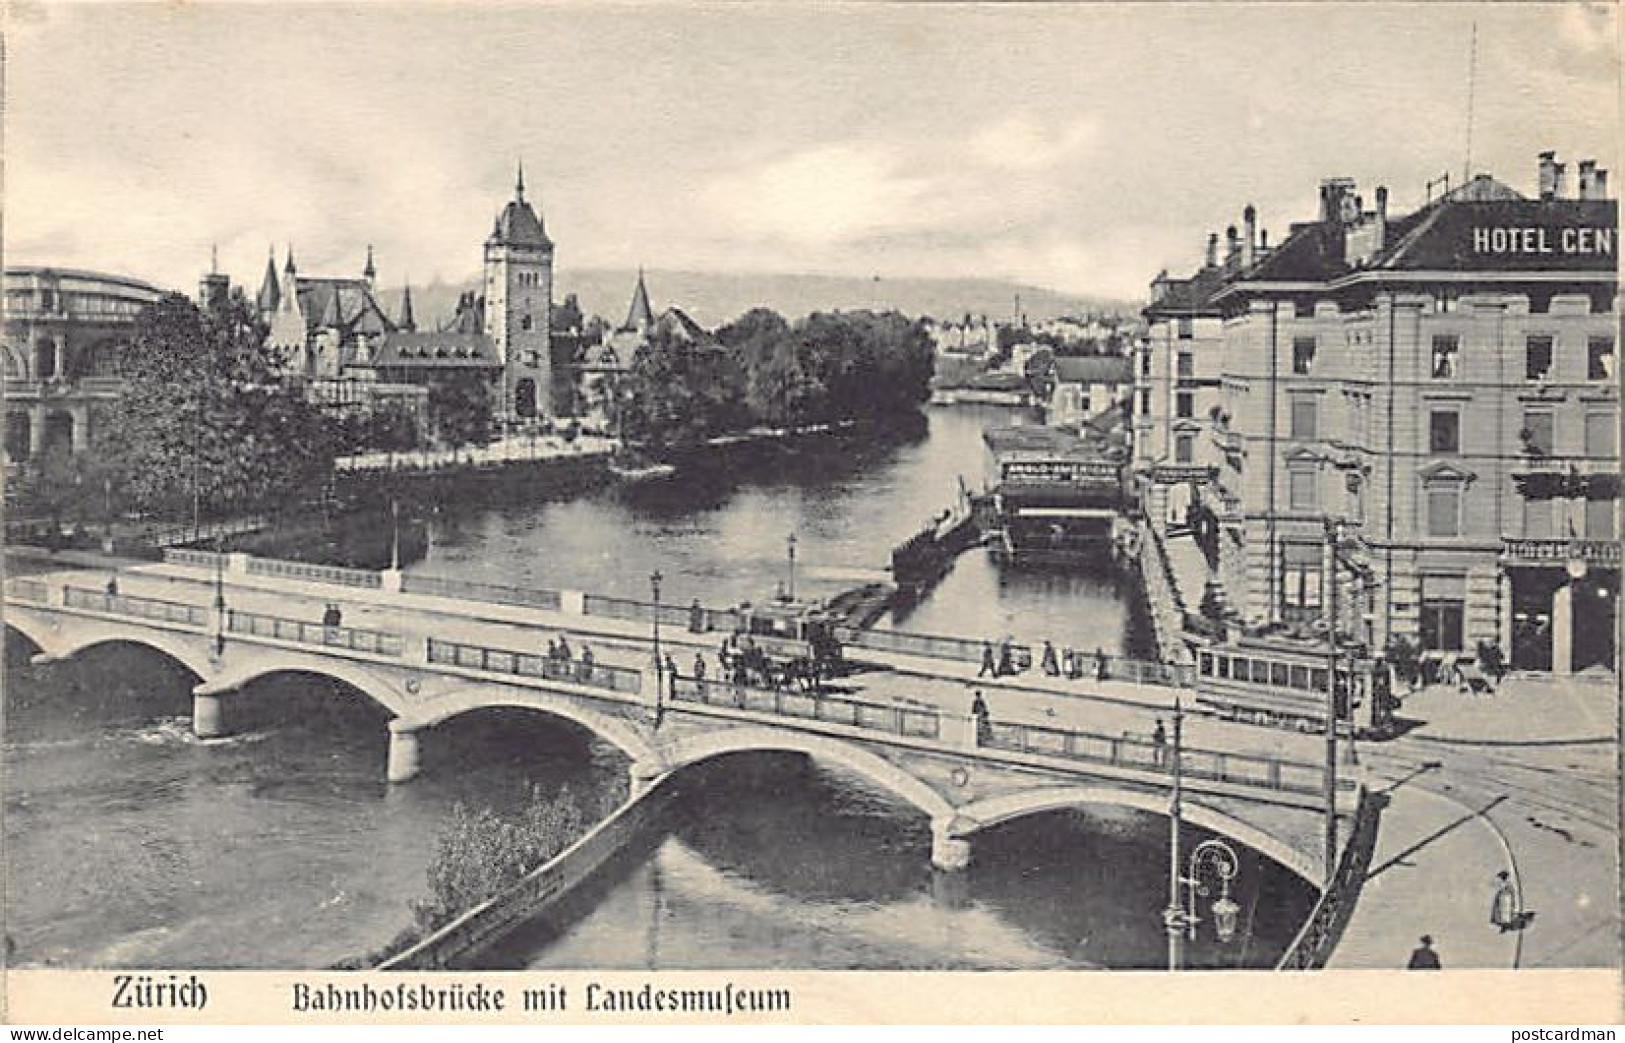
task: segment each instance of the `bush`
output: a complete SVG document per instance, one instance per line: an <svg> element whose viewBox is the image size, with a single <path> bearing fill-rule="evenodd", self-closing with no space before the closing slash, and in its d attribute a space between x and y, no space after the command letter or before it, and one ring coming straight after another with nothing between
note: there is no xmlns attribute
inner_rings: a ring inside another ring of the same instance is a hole
<svg viewBox="0 0 1625 1043"><path fill-rule="evenodd" d="M1419 681L1421 673L1420 653L1416 645L1408 639L1400 635L1393 635L1389 640L1385 649L1385 656L1398 679L1408 686L1414 687Z"/></svg>
<svg viewBox="0 0 1625 1043"><path fill-rule="evenodd" d="M1493 640L1488 639L1477 642L1477 657L1479 664L1483 671L1498 681L1505 675L1507 668L1503 652L1498 643Z"/></svg>

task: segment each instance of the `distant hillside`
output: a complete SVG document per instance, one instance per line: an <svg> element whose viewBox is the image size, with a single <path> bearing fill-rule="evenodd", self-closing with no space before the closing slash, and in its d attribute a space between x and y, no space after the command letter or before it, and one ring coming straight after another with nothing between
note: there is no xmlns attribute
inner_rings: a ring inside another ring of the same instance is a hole
<svg viewBox="0 0 1625 1043"><path fill-rule="evenodd" d="M1019 293L1023 312L1032 320L1091 311L1137 312L1140 305L988 279L861 278L836 276L757 273L740 274L651 270L644 275L656 312L675 304L705 326L714 328L757 306L767 306L793 320L817 310L895 309L908 315L947 318L984 314L1008 320ZM586 314L598 314L617 325L625 319L636 278L634 270L581 269L560 271L556 276L555 298L561 302L568 293L576 293ZM478 277L461 284L438 283L412 286L415 316L422 325L444 320L453 313L459 293L480 288ZM381 299L392 318L398 313L400 287L384 288Z"/></svg>

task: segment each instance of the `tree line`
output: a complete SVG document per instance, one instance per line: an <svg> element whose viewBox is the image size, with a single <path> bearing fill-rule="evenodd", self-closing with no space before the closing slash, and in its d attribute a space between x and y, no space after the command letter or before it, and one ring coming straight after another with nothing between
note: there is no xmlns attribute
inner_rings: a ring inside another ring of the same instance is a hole
<svg viewBox="0 0 1625 1043"><path fill-rule="evenodd" d="M852 312L814 313L792 324L771 309L756 308L717 330L714 342L698 342L658 328L632 358L626 379L612 392L622 431L628 439L657 449L693 445L709 437L765 425L791 429L816 424L880 418L914 410L928 397L932 365L931 342L922 325L897 313Z"/></svg>

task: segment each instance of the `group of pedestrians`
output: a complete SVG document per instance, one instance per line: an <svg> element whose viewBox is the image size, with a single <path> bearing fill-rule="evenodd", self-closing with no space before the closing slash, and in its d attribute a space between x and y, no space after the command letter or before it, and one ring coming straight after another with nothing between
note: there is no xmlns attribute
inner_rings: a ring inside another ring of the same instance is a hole
<svg viewBox="0 0 1625 1043"><path fill-rule="evenodd" d="M1524 929L1533 919L1535 914L1523 908L1517 886L1512 880L1508 871L1502 870L1496 874L1490 912L1490 924L1503 934ZM1430 934L1420 936L1418 947L1412 951L1406 968L1412 970L1438 970L1442 968L1440 956L1434 948L1434 939Z"/></svg>
<svg viewBox="0 0 1625 1043"><path fill-rule="evenodd" d="M549 639L546 654L550 675L567 679L573 678L582 683L589 683L593 678L593 673L596 661L592 649L584 642L578 655L570 646L567 636L561 634L557 640Z"/></svg>
<svg viewBox="0 0 1625 1043"><path fill-rule="evenodd" d="M1043 643L1038 666L1046 676L1082 679L1089 673L1096 680L1105 680L1109 675L1109 657L1101 648L1095 649L1092 655L1069 647L1058 651L1051 640L1045 639ZM1016 649L1008 636L996 646L992 641L984 640L978 677L991 676L995 678L1017 674L1026 666L1017 662Z"/></svg>

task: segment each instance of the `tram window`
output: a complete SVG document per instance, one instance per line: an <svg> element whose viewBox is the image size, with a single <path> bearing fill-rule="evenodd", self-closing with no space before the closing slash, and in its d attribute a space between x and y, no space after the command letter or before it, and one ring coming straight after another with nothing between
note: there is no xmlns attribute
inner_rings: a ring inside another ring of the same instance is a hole
<svg viewBox="0 0 1625 1043"><path fill-rule="evenodd" d="M1216 659L1217 677L1228 679L1230 676L1229 666L1230 662L1229 658L1225 656L1218 656Z"/></svg>
<svg viewBox="0 0 1625 1043"><path fill-rule="evenodd" d="M1237 657L1232 662L1232 675L1234 679L1244 681L1250 680L1250 660Z"/></svg>
<svg viewBox="0 0 1625 1043"><path fill-rule="evenodd" d="M1295 665L1290 668L1291 674L1291 687L1299 689L1308 689L1309 685L1309 671L1307 667Z"/></svg>
<svg viewBox="0 0 1625 1043"><path fill-rule="evenodd" d="M1327 686L1327 670L1323 669L1314 669L1312 673L1311 690L1316 691L1324 691Z"/></svg>
<svg viewBox="0 0 1625 1043"><path fill-rule="evenodd" d="M1200 672L1202 676L1213 676L1213 656L1209 653L1202 653L1200 656Z"/></svg>
<svg viewBox="0 0 1625 1043"><path fill-rule="evenodd" d="M1279 662L1270 663L1270 683L1277 687L1288 687L1290 684L1287 665Z"/></svg>

